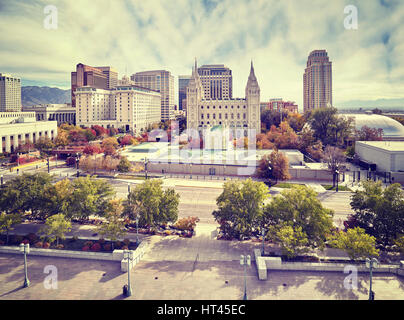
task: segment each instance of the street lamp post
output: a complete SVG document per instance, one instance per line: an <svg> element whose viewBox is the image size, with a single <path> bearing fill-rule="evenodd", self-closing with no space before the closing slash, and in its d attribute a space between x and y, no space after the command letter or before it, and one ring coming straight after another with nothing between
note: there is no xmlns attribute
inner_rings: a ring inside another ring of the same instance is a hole
<svg viewBox="0 0 404 320"><path fill-rule="evenodd" d="M337 168L335 172L336 178L336 192L338 192L338 188L339 178L339 171Z"/></svg>
<svg viewBox="0 0 404 320"><path fill-rule="evenodd" d="M137 214L136 219L136 244L138 247L139 243L139 239L138 230L139 217Z"/></svg>
<svg viewBox="0 0 404 320"><path fill-rule="evenodd" d="M128 198L131 190L131 188L130 183L128 183L127 187L128 185Z"/></svg>
<svg viewBox="0 0 404 320"><path fill-rule="evenodd" d="M192 179L192 163L190 163L190 179Z"/></svg>
<svg viewBox="0 0 404 320"><path fill-rule="evenodd" d="M147 181L147 162L148 162L147 158L144 158L144 162L145 172L145 178Z"/></svg>
<svg viewBox="0 0 404 320"><path fill-rule="evenodd" d="M4 180L4 178L2 174L1 176L1 186L3 186Z"/></svg>
<svg viewBox="0 0 404 320"><path fill-rule="evenodd" d="M79 176L79 160L78 153L76 153L76 163L77 175L77 179Z"/></svg>
<svg viewBox="0 0 404 320"><path fill-rule="evenodd" d="M30 248L29 244L20 243L20 253L21 251L24 255L24 266L25 278L23 287L25 288L29 286L30 284L30 282L28 278L27 269L27 262L26 255L29 254L30 250Z"/></svg>
<svg viewBox="0 0 404 320"><path fill-rule="evenodd" d="M124 259L127 259L128 263L128 286L127 295L128 297L132 295L131 283L130 278L130 262L133 258L133 252L130 250L124 250Z"/></svg>
<svg viewBox="0 0 404 320"><path fill-rule="evenodd" d="M369 300L374 300L374 293L372 290L372 273L374 266L375 268L377 267L379 262L378 261L376 258L366 258L366 267L370 269L370 281L369 296Z"/></svg>
<svg viewBox="0 0 404 320"><path fill-rule="evenodd" d="M266 232L265 228L262 228L262 233L261 231L262 237L262 256L264 256L265 251L264 247L265 241L265 234Z"/></svg>
<svg viewBox="0 0 404 320"><path fill-rule="evenodd" d="M250 266L251 264L251 259L250 255L241 255L240 258L240 265L244 265L244 291L243 300L247 300L247 280L246 275L247 265Z"/></svg>
<svg viewBox="0 0 404 320"><path fill-rule="evenodd" d="M47 156L47 163L48 173L50 173L50 163L49 156Z"/></svg>

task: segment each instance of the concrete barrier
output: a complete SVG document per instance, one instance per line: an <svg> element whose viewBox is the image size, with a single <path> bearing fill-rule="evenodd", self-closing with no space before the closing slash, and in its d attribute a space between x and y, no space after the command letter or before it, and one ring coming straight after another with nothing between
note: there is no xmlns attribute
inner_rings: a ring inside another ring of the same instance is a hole
<svg viewBox="0 0 404 320"><path fill-rule="evenodd" d="M254 249L254 253L259 280L266 280L267 276L268 270L279 271L300 271L323 272L344 272L344 268L350 264L349 262L345 263L334 263L320 262L316 263L304 262L283 262L280 257L262 257L260 249ZM404 276L404 261L400 261L400 265L380 265L376 268L373 269L373 273L392 273L400 276ZM358 272L368 273L369 269L363 264L353 264L357 268Z"/></svg>
<svg viewBox="0 0 404 320"><path fill-rule="evenodd" d="M36 256L56 257L65 258L86 259L104 261L121 261L121 270L127 273L127 260L124 259L124 255L123 250L115 250L111 253L100 252L78 251L69 250L51 249L47 249L30 247L30 251L29 255ZM133 258L130 264L130 270L139 262L146 251L147 247L147 242L141 242L137 248L133 252ZM0 253L13 254L22 254L18 246L0 246Z"/></svg>

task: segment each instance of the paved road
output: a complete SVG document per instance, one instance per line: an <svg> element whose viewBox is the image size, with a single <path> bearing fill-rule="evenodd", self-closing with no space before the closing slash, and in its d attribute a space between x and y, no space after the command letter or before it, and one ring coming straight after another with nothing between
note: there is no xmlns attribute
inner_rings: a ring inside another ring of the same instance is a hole
<svg viewBox="0 0 404 320"><path fill-rule="evenodd" d="M216 199L222 191L223 180L218 181L216 180L207 181L184 179L170 179L164 179L165 185L173 187L180 194L179 217L198 216L203 223L215 223L212 213L216 208ZM336 225L342 227L343 220L346 220L347 216L353 212L350 206L350 202L351 192L345 192L325 191L327 192L319 193L318 197L322 202L324 206L335 211L334 222ZM117 192L117 197L125 198L128 190L128 181L133 187L136 183L140 183L143 181L130 181L111 179L109 181L113 186ZM64 167L51 170L51 173L55 174L56 180L64 179L67 175L71 179L77 171L73 168L69 168ZM6 181L16 176L16 174L3 173ZM272 196L280 192L278 191L271 191ZM45 166L41 171L46 171ZM35 172L34 168L29 172Z"/></svg>

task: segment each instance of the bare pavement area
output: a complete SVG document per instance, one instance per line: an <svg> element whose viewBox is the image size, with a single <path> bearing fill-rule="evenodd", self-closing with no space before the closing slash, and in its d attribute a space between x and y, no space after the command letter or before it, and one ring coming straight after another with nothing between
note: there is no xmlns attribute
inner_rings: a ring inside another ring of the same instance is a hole
<svg viewBox="0 0 404 320"><path fill-rule="evenodd" d="M197 236L190 239L180 238L172 236L164 237L157 236L145 237L143 241L149 241L149 250L131 272L133 296L127 297L122 296L122 288L127 282L127 273L121 272L119 263L113 262L31 256L28 255L28 276L31 282L30 287L22 288L24 278L23 255L0 254L0 300L63 300L67 299L78 300L108 300L112 299L157 300L241 300L244 292L244 269L239 262L239 254L252 254L252 250L260 243L212 240L212 225L201 225L197 230ZM264 300L368 300L369 275L359 273L358 289L345 289L344 280L347 275L342 272L303 272L269 271L267 281L259 281L254 261L247 269L247 299ZM404 279L388 274L374 274L373 279L373 287L377 300L404 300ZM46 289L46 274L43 269L50 264L56 267L58 279L56 289Z"/></svg>

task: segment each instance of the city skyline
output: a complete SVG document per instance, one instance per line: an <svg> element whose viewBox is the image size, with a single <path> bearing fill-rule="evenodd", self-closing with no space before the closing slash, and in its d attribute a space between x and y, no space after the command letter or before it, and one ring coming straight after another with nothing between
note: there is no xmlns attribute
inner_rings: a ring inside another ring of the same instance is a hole
<svg viewBox="0 0 404 320"><path fill-rule="evenodd" d="M0 1L0 17L4 23L0 26L2 47L0 54L0 71L22 78L22 85L34 85L56 87L68 89L70 85L70 72L77 63L113 66L118 72L120 77L148 70L168 70L175 78L175 102L178 106L178 76L188 74L196 56L199 64L226 64L233 72L233 96L242 96L248 71L245 67L252 58L261 90L261 98L264 102L274 97L294 101L303 109L303 91L302 78L309 53L315 49L326 50L333 64L333 101L335 106L348 100L368 100L404 98L404 62L399 58L403 48L404 31L399 28L404 12L404 3L379 1L335 1L331 3L312 1L289 2L257 1L252 5L244 1L191 1L141 3L137 1L108 2L98 1L96 8L86 1L81 1L79 6L63 1L53 3L58 11L57 30L46 30L43 25L45 17L44 8L50 3L39 1ZM343 10L349 4L358 8L358 30L345 29L344 20L347 16ZM104 16L108 11L108 19L104 21L100 16Z"/></svg>

